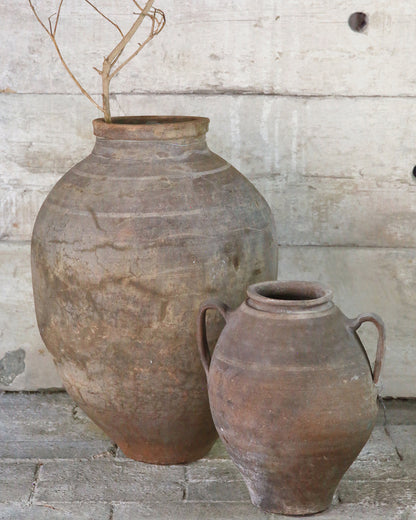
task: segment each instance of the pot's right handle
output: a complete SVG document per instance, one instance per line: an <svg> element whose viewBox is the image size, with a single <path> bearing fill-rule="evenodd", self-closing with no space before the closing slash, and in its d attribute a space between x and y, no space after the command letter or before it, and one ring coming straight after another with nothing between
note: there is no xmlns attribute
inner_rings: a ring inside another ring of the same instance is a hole
<svg viewBox="0 0 416 520"><path fill-rule="evenodd" d="M362 314L358 316L354 319L350 320L348 325L353 332L356 332L361 325L365 322L371 322L375 325L378 330L379 335L378 340L376 357L374 367L372 374L374 383L378 382L384 358L385 352L385 341L386 337L385 326L383 321L379 315L372 313L367 314Z"/></svg>
<svg viewBox="0 0 416 520"><path fill-rule="evenodd" d="M197 340L201 361L207 377L208 377L209 370L211 359L211 355L209 349L206 332L206 312L211 309L217 310L222 316L227 323L231 310L229 306L218 299L214 298L214 299L209 300L201 306L199 313L197 324Z"/></svg>

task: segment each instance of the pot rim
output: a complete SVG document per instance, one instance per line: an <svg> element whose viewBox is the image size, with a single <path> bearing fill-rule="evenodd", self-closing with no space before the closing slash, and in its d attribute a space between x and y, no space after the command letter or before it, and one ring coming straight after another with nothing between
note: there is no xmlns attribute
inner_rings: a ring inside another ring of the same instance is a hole
<svg viewBox="0 0 416 520"><path fill-rule="evenodd" d="M247 290L247 304L259 310L269 310L298 309L305 309L324 305L332 301L333 293L329 287L319 282L288 280L290 281L268 281L250 285Z"/></svg>
<svg viewBox="0 0 416 520"><path fill-rule="evenodd" d="M93 120L94 136L101 138L113 140L131 140L135 141L152 140L167 140L194 138L207 134L210 118L194 116L169 116L149 115L147 116L129 116L113 117L111 123L106 123L104 119L100 118Z"/></svg>

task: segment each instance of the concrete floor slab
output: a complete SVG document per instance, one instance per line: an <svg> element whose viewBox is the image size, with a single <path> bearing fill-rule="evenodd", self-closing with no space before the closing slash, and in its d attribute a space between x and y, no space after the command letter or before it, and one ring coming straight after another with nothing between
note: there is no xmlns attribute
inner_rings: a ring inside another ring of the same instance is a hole
<svg viewBox="0 0 416 520"><path fill-rule="evenodd" d="M53 505L49 504L34 504L30 505L24 504L0 504L0 520L69 520L73 519L80 520L106 520L110 518L111 508L111 504L81 504L80 503L57 503Z"/></svg>
<svg viewBox="0 0 416 520"><path fill-rule="evenodd" d="M185 486L185 468L181 466L156 466L128 460L122 462L114 460L67 460L63 461L51 461L44 463L35 494L35 500L42 502L72 501L79 502L134 501L150 503L157 501L165 502L182 500Z"/></svg>
<svg viewBox="0 0 416 520"><path fill-rule="evenodd" d="M55 393L0 393L0 408L1 412L0 429L0 459L60 459L86 457L91 457L113 448L113 443L82 411L64 392Z"/></svg>
<svg viewBox="0 0 416 520"><path fill-rule="evenodd" d="M31 498L35 476L37 468L36 464L24 461L18 461L14 462L0 462L0 503L19 502L29 501Z"/></svg>

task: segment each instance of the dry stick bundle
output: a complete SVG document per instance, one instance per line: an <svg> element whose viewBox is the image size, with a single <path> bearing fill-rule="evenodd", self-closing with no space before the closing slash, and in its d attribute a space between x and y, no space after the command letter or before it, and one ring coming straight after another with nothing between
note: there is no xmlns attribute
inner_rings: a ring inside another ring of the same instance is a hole
<svg viewBox="0 0 416 520"><path fill-rule="evenodd" d="M125 35L115 22L106 16L89 0L83 0L106 20L114 26L120 34L121 39L111 52L104 58L102 69L94 68L100 75L102 79L103 95L102 93L103 105L99 105L83 87L74 75L63 58L56 39L56 35L62 7L64 0L60 0L58 11L48 18L48 26L41 20L31 0L27 0L37 20L50 37L61 61L70 76L84 95L104 114L104 118L106 122L111 122L110 99L109 89L111 80L120 72L122 68L134 58L155 36L161 32L166 22L164 13L160 9L152 8L154 0L148 0L142 9L136 0L132 0L135 5L139 10L136 20ZM143 42L138 44L138 48L127 58L120 65L118 62L127 45L131 40L147 16L151 21L151 28L147 37ZM51 21L55 17L54 23Z"/></svg>

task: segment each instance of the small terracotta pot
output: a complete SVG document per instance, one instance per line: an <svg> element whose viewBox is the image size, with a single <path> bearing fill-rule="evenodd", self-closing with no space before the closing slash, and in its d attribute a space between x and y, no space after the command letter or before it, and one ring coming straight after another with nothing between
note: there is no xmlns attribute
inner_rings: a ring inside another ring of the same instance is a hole
<svg viewBox="0 0 416 520"><path fill-rule="evenodd" d="M329 507L337 485L370 436L377 417L377 391L374 383L378 381L385 349L385 330L382 320L374 314L364 314L349 320L332 301L332 292L320 283L298 282L264 282L248 287L246 300L234 311L218 300L210 300L201 307L198 324L198 341L202 362L208 378L209 400L215 425L228 452L245 479L253 504L271 512L290 515L301 515L317 513ZM364 348L356 332L362 323L367 321L374 323L379 331L377 354L373 372ZM208 309L217 309L226 321L211 360L206 338L205 316Z"/></svg>

